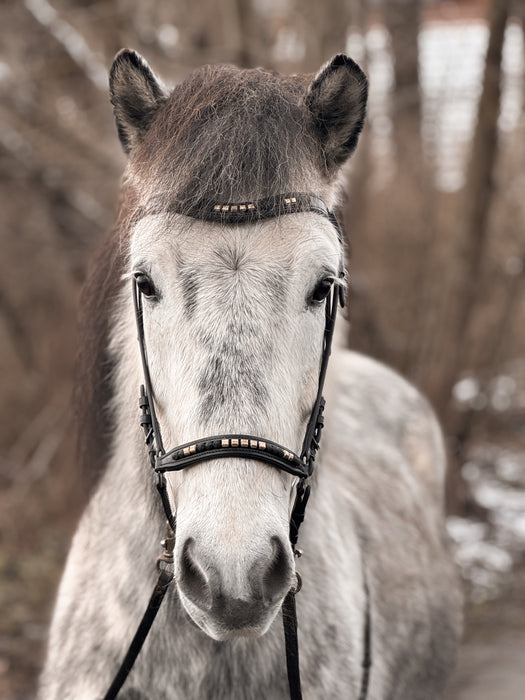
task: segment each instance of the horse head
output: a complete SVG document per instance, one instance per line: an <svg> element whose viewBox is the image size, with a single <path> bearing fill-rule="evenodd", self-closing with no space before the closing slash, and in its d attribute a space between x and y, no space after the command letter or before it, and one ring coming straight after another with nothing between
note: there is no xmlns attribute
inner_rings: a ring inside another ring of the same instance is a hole
<svg viewBox="0 0 525 700"><path fill-rule="evenodd" d="M299 455L317 393L326 321L325 300L342 281L343 251L334 222L314 211L276 212L250 220L250 213L261 201L282 203L283 194L304 193L323 199L330 208L336 204L339 172L355 147L363 123L366 99L366 79L354 61L338 55L313 78L285 78L259 70L241 70L223 66L199 70L168 93L142 58L128 49L118 55L111 70L111 95L121 142L129 157L124 185L129 248L126 276L134 279L140 296L143 329L156 413L165 445L176 446L214 435L247 434L285 446ZM207 459L185 470L167 472L169 496L176 519L175 574L180 600L195 623L216 640L265 634L295 579L294 557L288 533L298 476L245 456ZM127 381L142 383L142 369L132 327L121 324L119 332L128 338Z"/></svg>

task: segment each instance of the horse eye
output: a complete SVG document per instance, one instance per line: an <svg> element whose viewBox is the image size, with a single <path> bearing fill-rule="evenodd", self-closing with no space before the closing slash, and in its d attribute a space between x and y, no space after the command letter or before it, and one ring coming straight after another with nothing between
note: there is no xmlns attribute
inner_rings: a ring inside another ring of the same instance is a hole
<svg viewBox="0 0 525 700"><path fill-rule="evenodd" d="M149 276L143 273L137 273L135 277L137 286L139 290L145 297L149 298L153 298L157 296L157 292L153 282Z"/></svg>
<svg viewBox="0 0 525 700"><path fill-rule="evenodd" d="M311 295L310 300L312 302L320 302L324 300L329 294L333 284L333 278L327 277L321 280L316 286Z"/></svg>

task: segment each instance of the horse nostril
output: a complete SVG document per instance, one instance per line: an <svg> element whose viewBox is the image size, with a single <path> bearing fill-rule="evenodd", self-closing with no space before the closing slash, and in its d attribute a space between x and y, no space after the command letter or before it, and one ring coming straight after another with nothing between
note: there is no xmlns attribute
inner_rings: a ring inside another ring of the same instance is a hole
<svg viewBox="0 0 525 700"><path fill-rule="evenodd" d="M287 549L279 537L275 536L271 538L272 550L272 557L269 564L263 574L262 583L263 596L266 602L271 603L284 596L291 586L292 571L291 560L291 554Z"/></svg>
<svg viewBox="0 0 525 700"><path fill-rule="evenodd" d="M194 604L203 609L207 609L211 608L212 598L210 587L206 576L203 570L199 565L194 553L194 542L193 538L188 538L184 544L179 559L179 566L178 585L182 591Z"/></svg>

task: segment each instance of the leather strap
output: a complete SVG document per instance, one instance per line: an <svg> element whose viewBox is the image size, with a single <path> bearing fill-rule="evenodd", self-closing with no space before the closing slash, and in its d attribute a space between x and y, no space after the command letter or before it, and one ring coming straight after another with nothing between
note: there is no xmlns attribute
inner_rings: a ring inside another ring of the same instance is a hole
<svg viewBox="0 0 525 700"><path fill-rule="evenodd" d="M245 224L295 213L312 212L328 218L334 225L340 238L340 243L343 244L343 238L342 231L334 215L320 197L307 193L291 193L283 195L281 194L257 200L232 203L228 202L215 202L206 207L200 205L193 210L188 207L187 203L175 200L167 208L164 203L158 205L154 202L138 208L132 218L135 223L145 217L163 214L178 214L201 220L225 224Z"/></svg>
<svg viewBox="0 0 525 700"><path fill-rule="evenodd" d="M142 648L160 607L170 583L173 579L173 573L163 569L160 573L152 594L147 608L125 656L115 677L103 700L114 700L117 696L122 686L126 680Z"/></svg>
<svg viewBox="0 0 525 700"><path fill-rule="evenodd" d="M178 446L167 453L158 457L155 466L156 472L178 471L204 461L227 457L253 459L263 462L301 478L309 477L308 464L296 454L287 450L277 443L269 440L243 434L229 434L204 438Z"/></svg>
<svg viewBox="0 0 525 700"><path fill-rule="evenodd" d="M366 602L365 615L365 619L363 636L362 676L359 700L367 700L370 679L370 675L372 663L371 624L371 608L370 593L366 573L363 561L363 582Z"/></svg>
<svg viewBox="0 0 525 700"><path fill-rule="evenodd" d="M290 696L290 700L302 700L302 694L300 678L299 657L299 653L297 631L297 621L295 597L295 589L292 588L287 594L282 605L282 615L285 640L286 658L287 673Z"/></svg>

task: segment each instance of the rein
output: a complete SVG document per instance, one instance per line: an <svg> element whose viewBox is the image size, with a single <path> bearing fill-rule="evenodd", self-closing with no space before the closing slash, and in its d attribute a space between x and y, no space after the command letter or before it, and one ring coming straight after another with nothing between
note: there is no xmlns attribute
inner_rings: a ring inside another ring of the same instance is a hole
<svg viewBox="0 0 525 700"><path fill-rule="evenodd" d="M103 700L114 700L125 681L141 649L173 577L173 551L175 543L176 521L169 498L165 473L185 469L202 462L219 458L255 459L297 477L296 495L290 519L289 537L294 555L298 557L302 555L296 546L310 492L310 485L304 483L312 475L324 423L325 400L322 395L331 349L338 303L344 307L344 291L342 285L333 284L325 304L325 327L317 393L306 429L300 455L272 440L244 434L215 435L196 440L165 450L156 414L144 332L142 294L133 278L133 298L144 381L140 389L139 405L141 410L140 424L143 429L151 466L168 524L168 535L161 543L164 550L157 560L159 575L147 608L125 657ZM306 194L293 194L236 204L216 204L204 215L198 216L203 220L227 224L249 223L293 213L311 212L324 216L332 223L343 247L343 232L336 217L319 197ZM302 700L299 665L295 595L301 589L301 578L296 571L297 584L287 592L282 607L288 681L291 700ZM366 609L364 637L363 674L359 700L366 700L370 665L370 610L368 588L365 578ZM180 214L181 207L175 202L168 211ZM139 217L159 212L145 209L139 212ZM338 274L343 280L345 273L342 265Z"/></svg>

